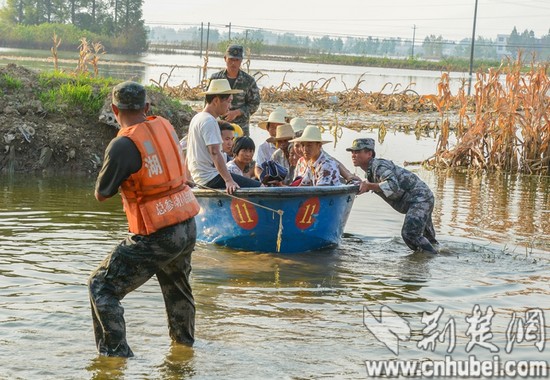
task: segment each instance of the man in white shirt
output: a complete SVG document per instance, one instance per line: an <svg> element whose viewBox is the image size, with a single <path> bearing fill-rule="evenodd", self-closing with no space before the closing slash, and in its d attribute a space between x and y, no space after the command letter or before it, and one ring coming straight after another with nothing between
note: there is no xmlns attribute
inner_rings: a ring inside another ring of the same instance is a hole
<svg viewBox="0 0 550 380"><path fill-rule="evenodd" d="M242 92L239 90L232 90L227 79L212 79L209 84L208 90L200 95L205 95L206 105L202 112L197 113L191 120L187 139L187 164L193 180L196 184L212 188L225 188L230 195L239 187L259 187L258 182L245 177L229 173L221 148L222 139L220 130L216 119L221 115L226 114L231 104L233 94Z"/></svg>

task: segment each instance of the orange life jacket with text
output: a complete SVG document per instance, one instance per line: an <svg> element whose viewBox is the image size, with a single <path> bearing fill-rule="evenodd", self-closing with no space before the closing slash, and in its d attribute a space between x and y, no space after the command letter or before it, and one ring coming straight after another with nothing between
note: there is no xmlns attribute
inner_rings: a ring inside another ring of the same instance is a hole
<svg viewBox="0 0 550 380"><path fill-rule="evenodd" d="M172 125L165 118L157 117L147 117L147 121L120 130L117 135L130 138L134 143L140 152L142 163L141 169L129 177L121 185L121 193L125 212L128 220L130 232L142 235L149 235L162 228L179 223L195 216L198 212L200 207L187 183L183 156L176 133Z"/></svg>

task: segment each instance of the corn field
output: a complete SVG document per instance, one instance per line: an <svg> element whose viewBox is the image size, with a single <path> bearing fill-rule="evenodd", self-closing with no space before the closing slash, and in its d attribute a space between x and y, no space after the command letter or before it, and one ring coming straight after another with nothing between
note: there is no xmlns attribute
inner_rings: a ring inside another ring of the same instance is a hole
<svg viewBox="0 0 550 380"><path fill-rule="evenodd" d="M283 78L279 85L261 88L262 103L297 103L321 111L332 109L345 116L349 112L382 113L413 113L417 114L438 112L441 120L433 126L425 123L420 118L415 125L409 126L418 134L425 130L435 128L435 133L439 135L435 155L422 163L429 168L452 168L474 170L497 170L546 175L550 174L550 81L548 77L548 65L531 65L528 72L522 72L521 56L515 61L505 61L499 68L477 73L472 96L466 94L468 86L464 80L456 95L451 94L449 73L442 73L436 94L420 96L409 87L402 89L400 85L387 84L378 92L365 93L360 87L363 79L359 79L355 85L340 92L329 92L328 87L335 78L325 78L293 86ZM180 100L195 101L204 99L198 94L207 87L207 80L194 88L185 81L176 86L168 85L173 70L169 73L163 73L157 81L151 80L153 84L167 94ZM380 134L385 135L386 125L380 125ZM360 129L365 126L346 125L347 128ZM256 72L255 77L259 81L264 74Z"/></svg>
<svg viewBox="0 0 550 380"><path fill-rule="evenodd" d="M504 171L546 175L550 174L550 84L547 65L532 65L527 73L521 73L521 56L514 62L508 61L497 69L490 69L487 73L477 72L473 96L470 100L465 93L466 86L462 86L457 95L453 97L450 93L448 75L444 73L438 86L438 95L423 96L422 100L434 104L441 116L439 139L435 155L424 163L429 167L450 168L466 168L474 170ZM458 121L452 126L449 120L449 109L458 110ZM451 132L455 135L456 141L451 148L450 139Z"/></svg>

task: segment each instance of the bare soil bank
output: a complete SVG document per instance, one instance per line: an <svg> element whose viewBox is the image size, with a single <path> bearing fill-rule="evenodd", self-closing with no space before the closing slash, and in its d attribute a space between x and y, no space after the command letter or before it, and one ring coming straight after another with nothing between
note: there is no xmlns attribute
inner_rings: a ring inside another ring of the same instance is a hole
<svg viewBox="0 0 550 380"><path fill-rule="evenodd" d="M110 95L105 101L105 105L100 114L91 115L81 109L60 106L59 112L48 112L38 97L39 93L44 90L38 80L38 73L13 64L0 68L0 79L5 75L19 80L22 84L13 89L8 86L0 86L0 173L21 172L28 173L90 175L96 175L101 166L104 150L110 140L116 136L117 129L112 122L113 118L110 112ZM189 122L195 112L171 109L169 101L165 102L161 93L149 92L154 111L169 118L180 136L186 133Z"/></svg>

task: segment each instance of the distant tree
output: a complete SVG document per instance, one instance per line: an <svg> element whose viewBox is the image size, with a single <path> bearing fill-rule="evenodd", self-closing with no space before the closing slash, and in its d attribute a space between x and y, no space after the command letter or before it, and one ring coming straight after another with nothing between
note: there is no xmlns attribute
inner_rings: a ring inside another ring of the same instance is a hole
<svg viewBox="0 0 550 380"><path fill-rule="evenodd" d="M508 39L506 49L511 53L513 58L517 58L518 52L521 48L521 38L515 26L514 27Z"/></svg>
<svg viewBox="0 0 550 380"><path fill-rule="evenodd" d="M550 30L549 30L547 35L542 36L541 39L541 51L540 58L544 60L549 60L550 58Z"/></svg>
<svg viewBox="0 0 550 380"><path fill-rule="evenodd" d="M313 47L317 49L321 52L328 53L332 53L334 49L334 41L327 35L326 35L319 39L315 39L314 42Z"/></svg>
<svg viewBox="0 0 550 380"><path fill-rule="evenodd" d="M433 35L426 36L422 44L424 57L427 58L438 59L442 58L443 44L443 38L441 35L437 36Z"/></svg>

